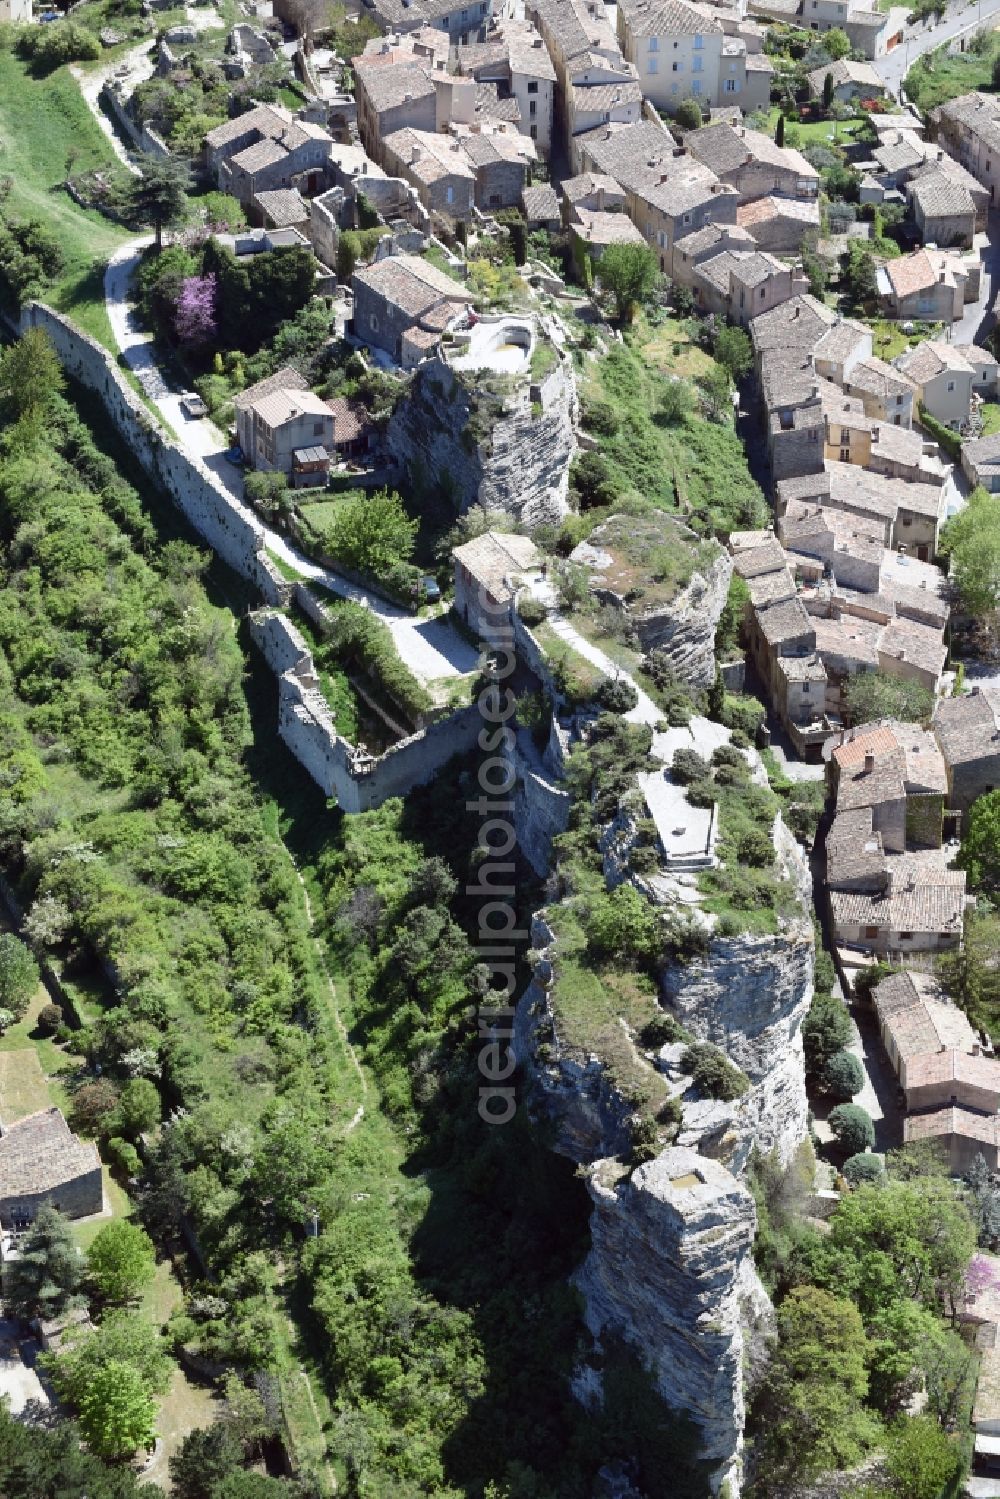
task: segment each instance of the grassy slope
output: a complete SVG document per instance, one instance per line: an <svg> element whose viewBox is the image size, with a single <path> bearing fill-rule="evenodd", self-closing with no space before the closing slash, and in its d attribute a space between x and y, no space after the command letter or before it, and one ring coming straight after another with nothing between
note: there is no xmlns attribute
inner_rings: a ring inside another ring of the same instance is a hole
<svg viewBox="0 0 1000 1499"><path fill-rule="evenodd" d="M911 67L905 78L905 86L908 97L916 103L921 110L929 110L968 91L977 90L992 91L992 67L1000 42L996 34L990 36L990 48L981 55L969 53L949 55L945 49L926 54L920 61Z"/></svg>
<svg viewBox="0 0 1000 1499"><path fill-rule="evenodd" d="M9 53L0 53L0 173L14 177L8 206L15 215L39 217L58 236L67 264L59 281L46 297L109 348L114 348L103 297L103 267L113 250L129 236L98 214L78 208L61 187L71 149L76 151L75 172L113 164L116 159L110 145L90 112L74 79L64 67L43 79L31 78L22 62Z"/></svg>

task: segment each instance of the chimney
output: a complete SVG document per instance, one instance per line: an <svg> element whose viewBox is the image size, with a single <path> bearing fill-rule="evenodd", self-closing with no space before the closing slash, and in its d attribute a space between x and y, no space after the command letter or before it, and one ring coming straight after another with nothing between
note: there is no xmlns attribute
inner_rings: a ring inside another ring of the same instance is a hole
<svg viewBox="0 0 1000 1499"><path fill-rule="evenodd" d="M793 320L797 320L799 318L801 309L799 305L795 305L792 316Z"/></svg>
<svg viewBox="0 0 1000 1499"><path fill-rule="evenodd" d="M812 383L810 393L812 399L818 399L820 392L819 383Z"/></svg>
<svg viewBox="0 0 1000 1499"><path fill-rule="evenodd" d="M973 1056L977 1056L981 1055L981 1047L979 1042L972 1042L971 1053Z"/></svg>
<svg viewBox="0 0 1000 1499"><path fill-rule="evenodd" d="M414 164L421 159L422 152L419 146L415 145L411 147L410 163Z"/></svg>
<svg viewBox="0 0 1000 1499"><path fill-rule="evenodd" d="M867 751L864 757L864 772L869 775L874 771L875 765L875 756L873 752Z"/></svg>
<svg viewBox="0 0 1000 1499"><path fill-rule="evenodd" d="M939 283L944 283L946 278L946 272L943 268L939 274Z"/></svg>

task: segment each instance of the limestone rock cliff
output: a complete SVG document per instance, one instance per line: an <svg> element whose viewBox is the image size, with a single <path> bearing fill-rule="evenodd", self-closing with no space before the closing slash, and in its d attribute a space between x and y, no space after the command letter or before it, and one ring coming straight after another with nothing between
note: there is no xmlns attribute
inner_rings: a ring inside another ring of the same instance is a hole
<svg viewBox="0 0 1000 1499"><path fill-rule="evenodd" d="M475 504L505 511L530 529L544 522L558 522L567 511L568 470L575 448L576 390L571 366L566 356L558 356L555 366L538 383L526 376L458 376L442 358L430 360L418 368L407 398L399 404L388 425L387 440L390 452L415 482L432 483L448 490L459 514Z"/></svg>
<svg viewBox="0 0 1000 1499"><path fill-rule="evenodd" d="M703 1432L703 1456L716 1465L713 1484L716 1493L727 1480L732 1491L738 1488L744 1416L742 1369L744 1349L742 1292L756 1225L755 1205L749 1191L724 1167L693 1150L672 1147L628 1175L617 1161L598 1161L588 1173L588 1188L595 1206L591 1221L592 1248L574 1280L585 1299L587 1325L597 1340L611 1331L639 1349L649 1364L661 1396L672 1408L688 1410Z"/></svg>

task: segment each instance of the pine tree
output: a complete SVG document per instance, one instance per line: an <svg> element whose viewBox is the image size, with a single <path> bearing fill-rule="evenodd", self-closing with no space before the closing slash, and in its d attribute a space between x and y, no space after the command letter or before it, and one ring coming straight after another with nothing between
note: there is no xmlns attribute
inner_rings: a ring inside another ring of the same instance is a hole
<svg viewBox="0 0 1000 1499"><path fill-rule="evenodd" d="M10 1262L7 1274L7 1300L15 1315L27 1320L35 1316L47 1319L63 1311L78 1289L81 1279L83 1264L66 1221L53 1207L45 1203L39 1211L35 1221L25 1238L18 1258Z"/></svg>

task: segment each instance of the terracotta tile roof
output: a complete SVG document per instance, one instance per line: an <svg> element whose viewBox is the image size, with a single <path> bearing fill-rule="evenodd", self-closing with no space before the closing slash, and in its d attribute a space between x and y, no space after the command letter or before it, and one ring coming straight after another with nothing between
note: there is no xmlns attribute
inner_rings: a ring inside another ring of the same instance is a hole
<svg viewBox="0 0 1000 1499"><path fill-rule="evenodd" d="M836 927L875 927L884 932L909 932L958 938L962 932L965 904L965 877L963 873L942 870L935 878L929 876L913 881L890 870L889 889L885 892L831 891L829 897Z"/></svg>
<svg viewBox="0 0 1000 1499"><path fill-rule="evenodd" d="M703 9L682 0L619 0L619 12L624 22L627 34L642 37L666 37L702 34L722 29L718 19L706 15Z"/></svg>
<svg viewBox="0 0 1000 1499"><path fill-rule="evenodd" d="M211 149L217 149L254 131L263 137L277 137L292 123L291 113L283 109L264 104L219 125L206 134L205 139Z"/></svg>
<svg viewBox="0 0 1000 1499"><path fill-rule="evenodd" d="M353 442L364 436L373 424L367 410L361 403L346 397L338 397L326 402L334 418L334 444L339 447Z"/></svg>
<svg viewBox="0 0 1000 1499"><path fill-rule="evenodd" d="M257 192L254 199L255 203L276 227L294 226L309 218L308 206L297 189L292 188Z"/></svg>
<svg viewBox="0 0 1000 1499"><path fill-rule="evenodd" d="M262 398L280 390L293 390L304 391L308 389L308 382L297 370L290 366L284 366L276 372L242 391L234 397L234 406L239 410L254 404Z"/></svg>
<svg viewBox="0 0 1000 1499"><path fill-rule="evenodd" d="M554 188L549 184L539 184L522 189L522 206L528 223L547 222L560 219L561 215L559 199Z"/></svg>
<svg viewBox="0 0 1000 1499"><path fill-rule="evenodd" d="M540 553L530 538L513 534L488 532L455 549L452 554L454 561L466 569L477 582L485 586L498 602L513 596L513 591L507 581L510 576L533 568L540 562Z"/></svg>
<svg viewBox="0 0 1000 1499"><path fill-rule="evenodd" d="M818 182L818 172L798 150L777 146L773 139L762 132L723 123L708 125L684 135L684 145L688 151L720 176L736 171L751 162L758 162L789 173L807 181Z"/></svg>
<svg viewBox="0 0 1000 1499"><path fill-rule="evenodd" d="M951 1105L946 1107L909 1115L904 1120L904 1143L943 1139L951 1136L978 1141L994 1148L1000 1145L1000 1114L983 1114L959 1105ZM1000 1379L993 1399L993 1408L1000 1410ZM976 1407L980 1409L980 1387L977 1386ZM982 1386L982 1363L979 1382Z"/></svg>
<svg viewBox="0 0 1000 1499"><path fill-rule="evenodd" d="M939 1053L942 1047L970 1052L978 1040L965 1012L948 1000L930 976L903 972L890 975L874 988L872 998L879 1019L890 1033L900 1056L907 1063L923 1055ZM907 1082L914 1080L908 1064ZM1000 1065L996 1074L1000 1080Z"/></svg>

